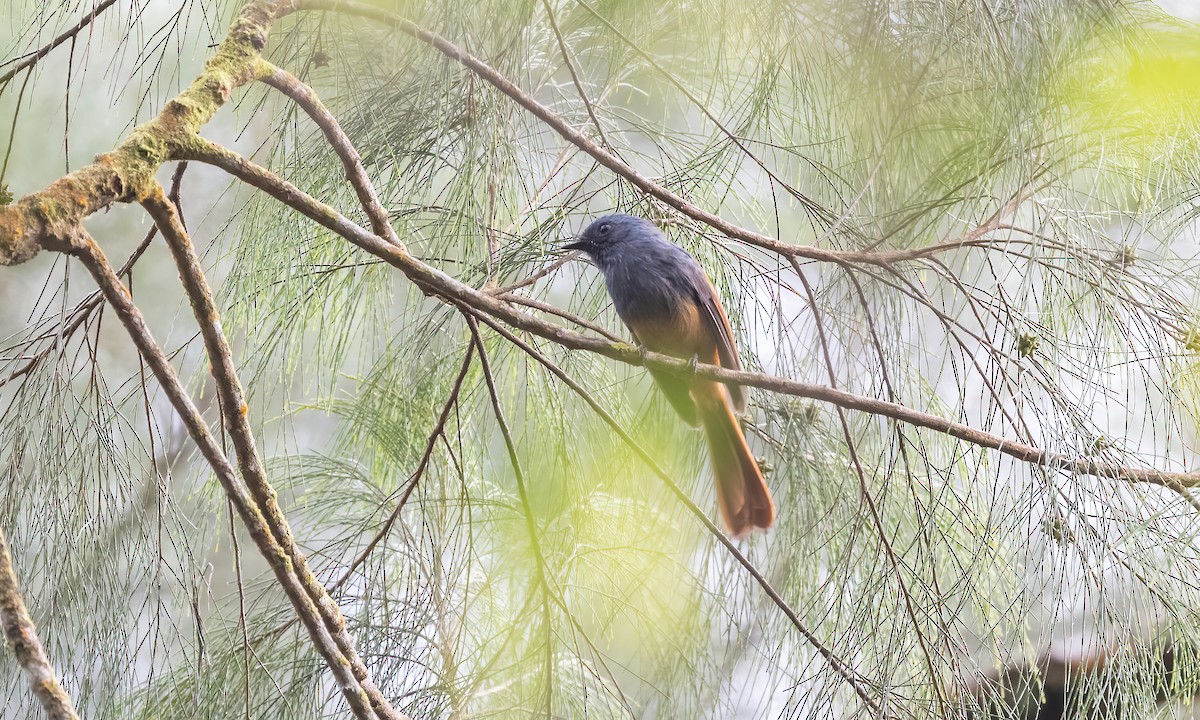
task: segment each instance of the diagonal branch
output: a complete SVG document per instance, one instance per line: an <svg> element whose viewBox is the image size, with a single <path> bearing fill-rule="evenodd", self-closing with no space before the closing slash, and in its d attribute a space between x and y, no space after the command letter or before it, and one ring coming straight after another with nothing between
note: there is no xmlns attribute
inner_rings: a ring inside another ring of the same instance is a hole
<svg viewBox="0 0 1200 720"><path fill-rule="evenodd" d="M592 322L570 312L540 301L511 293L496 294L498 298L504 301L545 312L557 316L577 325L588 329L614 342L622 342L620 336L598 324Z"/></svg>
<svg viewBox="0 0 1200 720"><path fill-rule="evenodd" d="M27 677L30 688L41 704L50 720L78 720L72 701L60 684L43 647L22 597L9 546L4 533L0 528L0 624L17 661Z"/></svg>
<svg viewBox="0 0 1200 720"><path fill-rule="evenodd" d="M71 252L85 265L159 382L186 428L237 510L256 545L272 569L355 715L360 720L374 720L379 717L372 708L372 703L339 647L324 624L319 610L300 581L293 574L291 561L276 539L254 500L239 480L235 470L217 443L210 429L186 391L162 349L152 336L139 309L94 240L83 228L79 226L73 235Z"/></svg>
<svg viewBox="0 0 1200 720"><path fill-rule="evenodd" d="M158 116L135 128L119 146L76 171L10 205L0 207L0 265L22 264L44 249L68 251L75 226L86 217L116 202L132 202L152 192L155 171L165 161L187 157L197 142L197 133L230 98L233 90L257 79L267 79L283 89L296 89L285 76L274 77L275 69L260 58L271 26L279 18L297 10L330 10L368 18L397 28L456 61L526 109L581 150L631 184L697 222L704 223L731 238L786 256L833 262L883 265L926 257L974 243L980 233L931 247L891 251L848 251L788 244L736 225L693 204L635 170L617 156L578 131L486 63L434 33L420 27L400 15L349 0L246 0L218 49L204 69L182 93L166 103ZM362 193L370 188L357 160L357 169L348 166L348 173L382 238L399 241L378 214L378 203ZM323 109L318 102L307 109L317 117ZM337 149L342 138L329 137Z"/></svg>
<svg viewBox="0 0 1200 720"><path fill-rule="evenodd" d="M296 102L320 128L344 166L347 178L358 195L361 204L370 219L375 234L400 248L405 247L390 225L388 215L382 205L361 161L361 157L335 118L324 105L312 89L290 73L263 60L261 78L263 82L279 90Z"/></svg>
<svg viewBox="0 0 1200 720"><path fill-rule="evenodd" d="M142 202L154 220L170 247L205 343L213 376L220 390L218 397L225 428L233 444L241 475L275 541L283 552L292 572L311 600L338 651L369 699L374 713L386 720L400 717L373 682L345 628L346 623L339 608L310 569L304 555L296 545L286 519L278 505L274 489L269 482L248 421L248 408L228 341L221 327L218 310L196 254L174 208L160 190Z"/></svg>
<svg viewBox="0 0 1200 720"><path fill-rule="evenodd" d="M554 35L561 54L577 92L585 107L587 113L593 124L604 147L612 149L612 145L608 141L588 95L583 86L556 19L553 8L548 0L542 0L542 4L546 13L547 19Z"/></svg>
<svg viewBox="0 0 1200 720"><path fill-rule="evenodd" d="M470 368L475 348L475 343L469 343L463 361L448 398L429 437L418 465L404 489L396 505L382 527L344 571L341 577L330 586L330 591L335 591L346 583L356 570L363 564L379 543L387 537L414 490L420 481L431 459L437 442L442 436L451 412L457 403L462 387Z"/></svg>
<svg viewBox="0 0 1200 720"><path fill-rule="evenodd" d="M582 252L576 251L571 251L547 266L508 286L495 288L491 292L497 295L504 295L511 294L516 290L532 285L538 280L551 274L568 263L583 258Z"/></svg>
<svg viewBox="0 0 1200 720"><path fill-rule="evenodd" d="M481 369L488 392L494 416L499 427L516 481L521 508L534 557L543 603L542 623L545 640L545 677L546 687L545 714L548 719L552 717L553 689L553 672L552 631L550 617L550 602L553 594L548 577L547 563L542 548L528 494L525 478L512 434L501 405L486 348L478 329L478 323L474 315L463 312L475 346L479 352Z"/></svg>
<svg viewBox="0 0 1200 720"><path fill-rule="evenodd" d="M209 142L194 148L188 158L212 164L264 191L332 231L405 273L422 291L450 303L463 305L573 350L587 350L627 364L684 373L693 371L688 362L666 355L640 351L630 344L612 342L572 331L523 312L503 300L469 286L389 244L271 172L218 145ZM728 370L715 365L697 364L693 373L702 377L802 397L882 417L945 434L983 448L995 450L1032 465L1062 470L1074 475L1099 477L1127 482L1159 485L1173 489L1200 486L1200 472L1173 472L1113 464L1041 449L907 406L819 385L760 373Z"/></svg>

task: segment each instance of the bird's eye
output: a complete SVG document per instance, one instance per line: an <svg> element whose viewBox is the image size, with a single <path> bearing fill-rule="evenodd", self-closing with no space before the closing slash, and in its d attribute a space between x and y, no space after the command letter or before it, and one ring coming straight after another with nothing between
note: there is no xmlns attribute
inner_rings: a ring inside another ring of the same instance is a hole
<svg viewBox="0 0 1200 720"><path fill-rule="evenodd" d="M601 234L607 234L610 229L610 223L604 223L599 226L598 231Z"/></svg>

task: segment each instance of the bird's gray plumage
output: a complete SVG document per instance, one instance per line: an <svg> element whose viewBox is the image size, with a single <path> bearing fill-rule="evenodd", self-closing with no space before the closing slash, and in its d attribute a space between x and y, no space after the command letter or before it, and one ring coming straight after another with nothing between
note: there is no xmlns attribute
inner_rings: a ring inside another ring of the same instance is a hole
<svg viewBox="0 0 1200 720"><path fill-rule="evenodd" d="M640 217L617 213L604 216L593 221L569 248L583 250L602 273L617 313L628 326L635 327L648 319L677 317L688 303L701 308L718 339L718 349L723 367L740 371L741 363L723 311L704 270L688 252L671 242L656 225ZM737 411L745 410L745 392L740 386L729 385L729 393ZM681 411L681 415L694 424L694 415Z"/></svg>
<svg viewBox="0 0 1200 720"><path fill-rule="evenodd" d="M659 229L647 220L629 215L615 214L599 218L587 228L579 240L590 245L586 251L605 277L606 285L618 314L627 323L635 323L644 316L674 315L682 302L708 294L704 272L690 254L669 241ZM608 225L607 233L599 230Z"/></svg>
<svg viewBox="0 0 1200 720"><path fill-rule="evenodd" d="M601 272L618 314L644 347L678 357L702 359L729 369L741 369L729 324L712 283L692 255L670 242L656 226L641 218L616 213L594 220L578 239L565 247L584 251ZM720 512L731 532L738 538L754 528L771 528L776 510L759 466L749 448L734 413L744 409L745 399L743 388L672 371L649 368L667 399L685 421L704 429L713 466Z"/></svg>

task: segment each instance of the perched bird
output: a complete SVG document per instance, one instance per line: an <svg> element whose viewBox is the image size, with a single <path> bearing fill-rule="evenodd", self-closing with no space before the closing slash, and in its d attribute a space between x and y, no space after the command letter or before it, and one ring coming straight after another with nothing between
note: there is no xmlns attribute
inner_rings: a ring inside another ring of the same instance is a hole
<svg viewBox="0 0 1200 720"><path fill-rule="evenodd" d="M623 214L612 214L593 221L577 240L564 248L583 251L602 273L617 312L640 345L651 351L740 371L741 365L729 322L710 279L691 255L668 240L656 226L645 219ZM741 386L651 368L653 377L679 415L691 425L703 425L715 474L717 497L721 515L732 536L742 537L754 528L771 528L776 511L759 466L750 451L734 413L745 411L745 391Z"/></svg>

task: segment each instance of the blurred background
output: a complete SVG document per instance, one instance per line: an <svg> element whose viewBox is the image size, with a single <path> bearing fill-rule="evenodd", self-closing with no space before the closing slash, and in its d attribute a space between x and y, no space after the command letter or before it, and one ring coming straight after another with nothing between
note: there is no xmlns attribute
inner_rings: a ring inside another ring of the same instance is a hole
<svg viewBox="0 0 1200 720"><path fill-rule="evenodd" d="M511 462L476 356L455 390L471 337L458 311L420 293L400 273L211 166L164 166L221 306L270 476L298 541L348 617L348 629L382 691L411 717L870 718L873 712L815 644L837 657L887 717L1190 717L1200 677L1196 615L1200 552L1195 501L1166 488L1039 467L888 419L784 395L754 390L745 428L780 508L775 530L737 544L798 617L793 623L590 406L513 344L485 329L484 340L520 465ZM275 24L265 54L313 87L353 139L399 235L420 259L475 287L517 283L562 257L557 248L597 215L618 210L652 218L704 265L721 293L749 369L899 403L1053 452L1137 468L1189 472L1197 438L1197 172L1200 168L1200 4L1109 0L682 2L587 0L456 2L371 2L410 19L487 62L592 140L696 205L784 243L861 250L916 249L967 241L918 260L885 265L796 262L729 239L646 196L468 70L404 33L339 12L299 12ZM212 475L118 322L94 300L90 276L66 257L45 254L0 273L0 507L27 602L60 677L84 717L345 718L344 701ZM0 183L18 198L93 160L187 86L223 38L238 0L8 0L0 25ZM589 392L712 519L716 513L703 437L680 422L641 369L526 337ZM308 118L274 89L242 89L203 131L367 226L336 157ZM127 278L135 300L214 428L220 423L202 344L168 252L155 238ZM513 292L627 336L594 269L577 260ZM141 208L117 205L86 223L114 265L127 262L151 227ZM38 715L10 653L0 652L4 718ZM95 19L32 65L23 61L98 8ZM388 522L419 467L417 489ZM442 408L450 408L444 432L430 440Z"/></svg>

